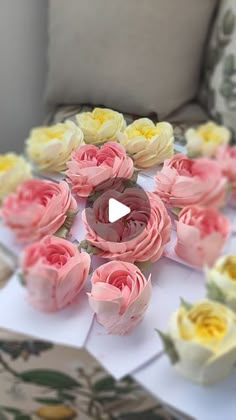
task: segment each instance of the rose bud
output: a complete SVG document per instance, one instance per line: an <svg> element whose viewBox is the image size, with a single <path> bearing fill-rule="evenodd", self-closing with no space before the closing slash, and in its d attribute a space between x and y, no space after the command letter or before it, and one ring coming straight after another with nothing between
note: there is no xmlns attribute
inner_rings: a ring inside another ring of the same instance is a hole
<svg viewBox="0 0 236 420"><path fill-rule="evenodd" d="M194 267L212 266L221 253L230 233L230 224L227 218L223 214L212 208L204 208L196 206L188 206L180 212L178 221L176 222L177 240L175 251L178 256L191 265L196 266Z"/></svg>
<svg viewBox="0 0 236 420"><path fill-rule="evenodd" d="M91 280L92 284L92 292L88 294L90 306L96 314L98 322L103 325L109 334L120 335L130 334L133 330L143 318L151 297L151 282L150 278L147 280L137 266L130 263L116 261L112 261L101 266L94 272Z"/></svg>
<svg viewBox="0 0 236 420"><path fill-rule="evenodd" d="M21 255L20 262L22 273L23 282L27 289L28 296L28 300L33 307L38 310L44 312L54 312L59 310L74 302L86 282L90 267L90 256L84 252L81 253L75 245L64 239L53 236L48 236L42 240L26 247Z"/></svg>

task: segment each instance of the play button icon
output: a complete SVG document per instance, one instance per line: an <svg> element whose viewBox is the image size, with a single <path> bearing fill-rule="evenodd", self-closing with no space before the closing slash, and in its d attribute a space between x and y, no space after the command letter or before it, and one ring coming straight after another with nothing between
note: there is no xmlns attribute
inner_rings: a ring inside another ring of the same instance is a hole
<svg viewBox="0 0 236 420"><path fill-rule="evenodd" d="M112 178L98 185L91 195L87 199L86 207L82 216L86 226L87 234L86 239L92 243L96 242L98 238L102 241L106 241L109 243L120 243L127 242L142 234L149 221L151 209L149 198L147 193L134 181L121 178Z"/></svg>
<svg viewBox="0 0 236 420"><path fill-rule="evenodd" d="M129 207L113 198L110 198L108 204L108 218L110 223L113 223L119 220L130 213L131 211L131 209Z"/></svg>

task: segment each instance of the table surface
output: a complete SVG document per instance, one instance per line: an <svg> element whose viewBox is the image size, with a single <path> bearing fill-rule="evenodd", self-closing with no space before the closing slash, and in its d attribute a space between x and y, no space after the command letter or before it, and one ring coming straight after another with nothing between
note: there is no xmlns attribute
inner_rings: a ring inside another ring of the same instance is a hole
<svg viewBox="0 0 236 420"><path fill-rule="evenodd" d="M101 327L96 322L92 323L87 339L85 341L86 331L79 344L77 337L69 336L71 345L83 346L100 361L102 365L118 379L129 373L156 397L168 405L173 407L187 415L199 420L220 420L224 417L228 420L236 420L236 369L230 377L220 384L210 387L201 387L186 380L177 374L167 358L162 352L162 343L153 328L166 330L169 317L178 306L181 297L192 303L205 297L205 280L202 272L188 267L173 260L163 258L152 266L153 295L149 310L143 322L131 337L117 337L106 335ZM17 330L22 333L36 335L42 338L46 331L42 327L46 320L44 315L33 314L32 309L23 302L18 303L20 288L13 278L1 292L0 297L0 326L4 328L15 329L11 326L21 323L19 310L21 304L25 319L31 319L30 326L21 325ZM11 233L6 231L4 227L0 226L0 240L18 255L19 249L14 242ZM226 253L236 253L236 235L232 235L226 249ZM73 321L73 308L68 310L65 326L68 330L69 323ZM142 186L146 189L151 189L150 178L143 177ZM42 334L36 334L34 316L38 317L38 326ZM61 335L53 338L49 329L50 338L60 343ZM62 322L62 313L55 317L55 322ZM15 311L10 313L8 305L13 305ZM84 237L84 232L81 231L79 236Z"/></svg>

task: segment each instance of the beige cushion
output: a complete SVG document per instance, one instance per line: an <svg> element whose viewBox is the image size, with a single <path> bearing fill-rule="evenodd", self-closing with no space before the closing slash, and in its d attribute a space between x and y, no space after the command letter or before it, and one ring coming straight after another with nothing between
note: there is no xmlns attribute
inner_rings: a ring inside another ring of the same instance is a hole
<svg viewBox="0 0 236 420"><path fill-rule="evenodd" d="M202 53L209 23L217 0L144 0L50 0L49 45L49 70L47 96L50 103L62 104L87 103L95 105L101 104L125 112L147 115L152 112L158 113L160 117L165 116L185 102L194 97L197 91Z"/></svg>

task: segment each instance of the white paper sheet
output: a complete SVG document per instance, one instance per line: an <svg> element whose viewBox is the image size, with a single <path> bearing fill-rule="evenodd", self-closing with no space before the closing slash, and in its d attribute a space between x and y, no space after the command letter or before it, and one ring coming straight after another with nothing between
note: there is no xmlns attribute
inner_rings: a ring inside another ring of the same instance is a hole
<svg viewBox="0 0 236 420"><path fill-rule="evenodd" d="M86 287L80 294L76 303L56 313L50 314L41 313L33 309L26 300L26 292L19 282L17 275L14 275L5 287L0 292L0 327L4 328L28 335L51 341L59 344L63 344L78 347L83 347L89 331L93 318L93 314L89 307L86 292L90 287L88 283Z"/></svg>
<svg viewBox="0 0 236 420"><path fill-rule="evenodd" d="M143 321L135 330L132 335L123 337L117 337L109 335L105 332L104 328L95 321L91 329L86 345L89 352L118 380L125 375L130 373L161 352L163 348L161 341L155 330L155 328L165 331L171 313L178 308L181 297L188 301L192 302L203 297L205 292L203 275L193 272L187 268L164 258L152 266L152 277L153 291L152 300Z"/></svg>
<svg viewBox="0 0 236 420"><path fill-rule="evenodd" d="M134 378L139 382L156 397L166 403L187 415L199 420L235 420L236 416L236 367L232 375L222 382L210 387L204 387L192 383L178 375L170 363L168 358L165 355L151 362L134 374Z"/></svg>

